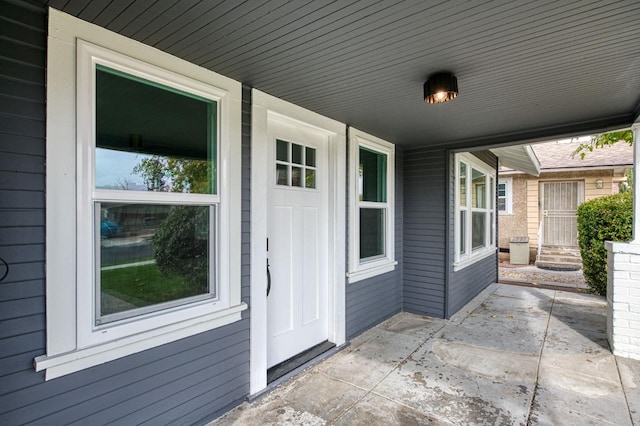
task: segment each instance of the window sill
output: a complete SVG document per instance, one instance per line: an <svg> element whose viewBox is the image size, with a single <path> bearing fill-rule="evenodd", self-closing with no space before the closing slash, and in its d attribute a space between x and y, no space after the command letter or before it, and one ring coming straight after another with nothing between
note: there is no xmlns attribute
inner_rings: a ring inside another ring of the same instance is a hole
<svg viewBox="0 0 640 426"><path fill-rule="evenodd" d="M65 353L49 356L45 355L34 358L35 371L46 370L45 380L49 380L139 352L229 324L241 320L241 312L248 308L244 302L228 309L194 318L167 326L151 330L107 343L80 349Z"/></svg>
<svg viewBox="0 0 640 426"><path fill-rule="evenodd" d="M454 273L478 262L479 261L491 256L492 255L496 254L496 247L491 247L491 248L480 251L473 254L467 258L462 259L454 263L453 267Z"/></svg>
<svg viewBox="0 0 640 426"><path fill-rule="evenodd" d="M351 272L347 272L346 276L347 276L349 283L353 283L369 278L389 272L393 271L398 263L399 262L386 259L384 261L378 262L370 266L362 265L359 270Z"/></svg>

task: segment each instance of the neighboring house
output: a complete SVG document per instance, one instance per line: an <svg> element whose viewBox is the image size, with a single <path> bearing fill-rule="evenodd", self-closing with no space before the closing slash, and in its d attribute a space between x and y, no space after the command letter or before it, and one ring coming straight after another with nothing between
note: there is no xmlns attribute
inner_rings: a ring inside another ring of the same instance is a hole
<svg viewBox="0 0 640 426"><path fill-rule="evenodd" d="M507 252L512 238L529 237L530 262L537 261L538 265L565 268L580 267L580 262L577 238L577 207L584 201L618 192L621 185L626 185L625 171L633 166L633 148L624 141L586 153L583 160L580 155L571 156L581 143L580 139L571 139L530 145L540 165L538 176L503 167L499 171L498 190L497 188L499 220L499 248L502 253Z"/></svg>
<svg viewBox="0 0 640 426"><path fill-rule="evenodd" d="M401 311L448 319L497 278L497 162L517 170L538 170L529 150L510 145L631 126L637 119L640 79L631 70L640 51L632 29L640 26L635 0L595 5L586 1L540 13L538 2L335 2L160 0L156 1L4 0L0 3L0 257L10 268L0 283L0 424L200 424L269 389L274 368L316 348L341 348L352 338ZM457 99L441 106L423 103L422 80L443 66L455 66L466 73ZM626 81L622 91L610 81Z"/></svg>

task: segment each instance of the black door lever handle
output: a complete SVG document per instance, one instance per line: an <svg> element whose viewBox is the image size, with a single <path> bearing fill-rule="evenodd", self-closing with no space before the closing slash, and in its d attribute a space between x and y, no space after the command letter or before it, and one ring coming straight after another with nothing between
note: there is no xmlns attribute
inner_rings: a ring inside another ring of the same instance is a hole
<svg viewBox="0 0 640 426"><path fill-rule="evenodd" d="M267 296L269 296L271 289L271 278L269 266L270 266L268 260L267 261Z"/></svg>

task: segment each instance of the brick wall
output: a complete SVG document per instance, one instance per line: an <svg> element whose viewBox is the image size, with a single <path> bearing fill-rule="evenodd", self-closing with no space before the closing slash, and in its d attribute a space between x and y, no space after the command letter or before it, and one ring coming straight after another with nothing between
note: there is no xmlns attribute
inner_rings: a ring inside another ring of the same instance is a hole
<svg viewBox="0 0 640 426"><path fill-rule="evenodd" d="M640 244L618 243L606 242L608 254L607 306L607 327L608 339L614 354L629 358L640 359Z"/></svg>

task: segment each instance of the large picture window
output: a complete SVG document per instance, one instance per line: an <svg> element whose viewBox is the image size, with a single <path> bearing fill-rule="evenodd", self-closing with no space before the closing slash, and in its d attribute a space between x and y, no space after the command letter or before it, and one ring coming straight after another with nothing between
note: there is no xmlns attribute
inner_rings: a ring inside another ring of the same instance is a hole
<svg viewBox="0 0 640 426"><path fill-rule="evenodd" d="M99 325L207 298L217 298L217 275L215 269L218 251L215 231L218 225L217 209L220 203L217 193L217 102L212 100L97 64L95 68L95 134L90 148L94 151L94 187L91 192L93 201L95 250L93 259L96 269L94 280L96 289L95 324ZM145 192L145 199L132 201L137 191ZM191 194L208 194L207 200ZM168 201L167 194L175 195Z"/></svg>
<svg viewBox="0 0 640 426"><path fill-rule="evenodd" d="M488 255L495 251L495 182L496 171L471 154L456 154L455 205L456 211L454 228L455 232L455 267L460 268Z"/></svg>
<svg viewBox="0 0 640 426"><path fill-rule="evenodd" d="M34 359L36 370L46 370L47 380L237 321L246 307L240 300L240 184L241 84L70 16L51 10L50 27L56 29L49 40L50 55L47 70L47 299L47 354Z"/></svg>
<svg viewBox="0 0 640 426"><path fill-rule="evenodd" d="M350 208L349 281L352 282L393 270L396 264L394 256L394 196L393 183L395 154L394 145L354 129L350 129Z"/></svg>

